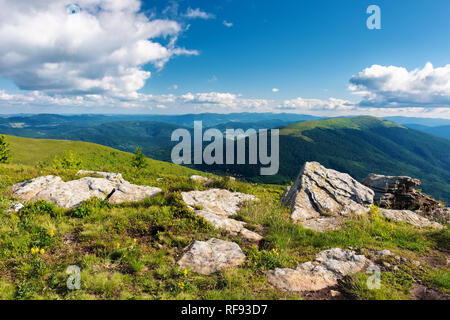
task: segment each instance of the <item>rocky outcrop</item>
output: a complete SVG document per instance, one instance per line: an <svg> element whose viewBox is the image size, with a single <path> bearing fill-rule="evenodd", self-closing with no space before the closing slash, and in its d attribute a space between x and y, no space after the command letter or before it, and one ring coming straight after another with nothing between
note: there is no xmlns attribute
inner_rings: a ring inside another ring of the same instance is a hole
<svg viewBox="0 0 450 320"><path fill-rule="evenodd" d="M183 201L189 206L201 206L203 209L221 216L229 217L237 214L240 208L241 204L247 201L254 201L258 199L251 195L244 194L237 192L231 192L227 190L219 189L211 189L204 191L199 191L183 192L182 195Z"/></svg>
<svg viewBox="0 0 450 320"><path fill-rule="evenodd" d="M382 216L390 219L397 222L403 222L408 223L414 225L418 227L431 227L441 229L444 227L438 223L421 216L413 211L407 210L393 210L380 208L379 211Z"/></svg>
<svg viewBox="0 0 450 320"><path fill-rule="evenodd" d="M337 285L339 279L347 275L358 272L372 264L364 255L358 255L354 252L349 250L343 250L339 248L335 248L329 250L323 251L316 255L315 261L301 264L295 270L287 268L283 269L278 268L267 272L267 276L269 283L273 285L276 289L292 292L303 292L320 290Z"/></svg>
<svg viewBox="0 0 450 320"><path fill-rule="evenodd" d="M250 241L259 241L263 238L258 234L245 228L246 224L247 223L229 218L230 217L237 214L243 202L248 201L253 201L257 200L255 196L239 193L233 193L227 190L215 189L211 189L206 191L201 191L183 192L182 195L183 200L197 215L201 216L215 227L228 232L233 235L238 235Z"/></svg>
<svg viewBox="0 0 450 320"><path fill-rule="evenodd" d="M297 222L301 222L304 226L321 232L337 228L342 218L354 214L366 214L369 210L373 202L374 192L370 189L353 179L350 175L326 168L316 162L307 162L302 169L293 186L286 190L282 198L282 203L291 208L291 219Z"/></svg>
<svg viewBox="0 0 450 320"><path fill-rule="evenodd" d="M15 197L28 201L44 200L53 203L62 208L72 208L78 206L84 201L94 197L102 199L108 198L111 203L119 203L127 201L140 201L147 197L152 197L161 192L161 189L144 186L140 186L134 185L124 180L120 174L99 172L91 172L85 171L78 174L94 174L104 176L105 178L86 177L76 180L65 182L59 177L55 176L45 176L36 178L31 180L16 184L10 188Z"/></svg>
<svg viewBox="0 0 450 320"><path fill-rule="evenodd" d="M178 263L181 268L188 268L200 274L207 275L222 271L223 269L237 266L243 263L246 258L240 247L235 243L221 240L213 238L206 242L200 241L195 241L188 247L186 252L182 256Z"/></svg>
<svg viewBox="0 0 450 320"><path fill-rule="evenodd" d="M420 180L405 176L387 176L375 174L370 174L363 182L363 184L375 191L374 201L377 206L388 209L405 210L419 210L426 213L430 213L441 207L440 206L439 202L415 189L415 187L421 184Z"/></svg>

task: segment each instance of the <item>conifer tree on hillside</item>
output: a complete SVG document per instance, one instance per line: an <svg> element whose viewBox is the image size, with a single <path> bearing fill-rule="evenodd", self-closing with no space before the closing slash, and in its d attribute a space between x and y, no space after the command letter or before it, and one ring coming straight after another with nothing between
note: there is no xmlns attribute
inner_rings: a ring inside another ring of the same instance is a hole
<svg viewBox="0 0 450 320"><path fill-rule="evenodd" d="M0 163L7 163L10 158L10 152L8 148L9 145L8 144L5 136L4 135L0 135Z"/></svg>
<svg viewBox="0 0 450 320"><path fill-rule="evenodd" d="M135 154L132 160L132 166L138 169L145 168L147 165L147 163L141 147L137 147L135 151Z"/></svg>

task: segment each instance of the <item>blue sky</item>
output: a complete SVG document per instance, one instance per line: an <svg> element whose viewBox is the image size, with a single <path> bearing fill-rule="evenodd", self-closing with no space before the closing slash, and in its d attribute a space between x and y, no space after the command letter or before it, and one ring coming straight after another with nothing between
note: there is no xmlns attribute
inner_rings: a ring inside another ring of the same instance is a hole
<svg viewBox="0 0 450 320"><path fill-rule="evenodd" d="M73 15L62 11L71 1L49 0L39 6L28 0L19 5L13 1L5 0L1 12L10 12L0 23L0 40L5 44L0 51L0 113L38 112L81 113L97 112L120 113L261 112L290 112L326 115L370 114L377 115L407 115L450 118L450 18L450 4L449 0L419 1L363 1L359 0L333 1L318 0L314 1L287 0L157 1L122 0L120 6L116 0L80 0L75 4L81 11ZM381 8L381 30L369 30L366 25L368 6L374 4ZM32 23L39 23L49 38L37 43L30 34L36 29ZM146 25L145 32L135 29L136 22ZM130 41L131 34L137 38Z"/></svg>

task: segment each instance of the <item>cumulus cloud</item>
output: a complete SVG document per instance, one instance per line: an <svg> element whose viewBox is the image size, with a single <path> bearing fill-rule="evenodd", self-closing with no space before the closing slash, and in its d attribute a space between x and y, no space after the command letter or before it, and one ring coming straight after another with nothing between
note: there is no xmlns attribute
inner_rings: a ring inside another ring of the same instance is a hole
<svg viewBox="0 0 450 320"><path fill-rule="evenodd" d="M196 94L188 93L180 97L184 103L188 103L193 104L204 109L207 109L219 111L219 109L231 110L236 111L244 111L248 109L254 109L262 111L267 110L270 106L271 101L263 99L252 99L244 98L240 95L229 93L210 92L208 93L198 93Z"/></svg>
<svg viewBox="0 0 450 320"><path fill-rule="evenodd" d="M198 8L195 9L189 8L188 7L187 11L184 16L190 19L205 19L203 20L214 19L215 17L215 15L210 13L205 12Z"/></svg>
<svg viewBox="0 0 450 320"><path fill-rule="evenodd" d="M334 98L330 98L326 100L316 99L307 99L299 97L298 98L289 100L285 100L277 109L283 110L287 110L303 112L312 111L336 111L353 110L355 107L355 103L347 100L340 99Z"/></svg>
<svg viewBox="0 0 450 320"><path fill-rule="evenodd" d="M276 93L280 91L279 90L278 88L274 88L273 87L272 92Z"/></svg>
<svg viewBox="0 0 450 320"><path fill-rule="evenodd" d="M41 1L25 0L1 0L0 6L0 76L13 80L21 90L37 90L51 94L73 95L82 94L106 94L119 97L136 96L136 92L144 86L146 80L151 76L151 72L144 70L143 66L150 64L161 69L173 56L198 54L197 52L176 47L175 43L178 35L183 31L179 23L172 20L151 19L140 12L141 0L79 0L76 5L79 9L69 8L66 0L45 0Z"/></svg>
<svg viewBox="0 0 450 320"><path fill-rule="evenodd" d="M409 71L404 67L374 65L364 70L351 78L349 89L355 94L361 96L362 100L360 106L390 107L392 108L396 107L400 108L407 107L424 107L428 108L443 107L450 107L450 64L443 67L434 68L431 63L427 63L422 69L416 69Z"/></svg>

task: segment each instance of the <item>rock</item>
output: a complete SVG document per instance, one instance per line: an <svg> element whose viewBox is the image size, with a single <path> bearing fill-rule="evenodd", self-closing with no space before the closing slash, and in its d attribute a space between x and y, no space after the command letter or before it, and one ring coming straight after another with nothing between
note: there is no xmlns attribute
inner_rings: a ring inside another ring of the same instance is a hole
<svg viewBox="0 0 450 320"><path fill-rule="evenodd" d="M286 268L282 269L278 268L267 272L268 282L278 289L293 292L298 292L315 291L330 287L337 285L339 279L349 274L352 274L360 271L369 265L371 262L362 255L358 255L354 252L349 250L343 250L338 248L328 250L318 253L314 262L307 262L300 265L295 270Z"/></svg>
<svg viewBox="0 0 450 320"><path fill-rule="evenodd" d="M381 215L385 217L397 222L402 222L409 223L418 227L431 227L441 229L444 227L442 225L436 222L431 221L423 217L412 211L406 210L392 210L380 208L379 210Z"/></svg>
<svg viewBox="0 0 450 320"><path fill-rule="evenodd" d="M203 182L204 183L208 181L208 178L201 176L196 175L192 175L189 179L193 181L199 182Z"/></svg>
<svg viewBox="0 0 450 320"><path fill-rule="evenodd" d="M227 217L237 215L238 212L242 203L248 201L255 201L258 199L251 195L244 194L221 189L210 189L205 191L198 191L184 192L181 194L184 202L190 207L200 206L204 209L217 215Z"/></svg>
<svg viewBox="0 0 450 320"><path fill-rule="evenodd" d="M111 181L117 181L121 183L125 182L125 181L120 173L113 173L107 172L93 171L79 170L76 175L96 175L101 176Z"/></svg>
<svg viewBox="0 0 450 320"><path fill-rule="evenodd" d="M416 260L412 261L413 265L417 266L418 268L421 264L420 261Z"/></svg>
<svg viewBox="0 0 450 320"><path fill-rule="evenodd" d="M25 207L24 206L22 203L20 203L13 205L13 207L12 208L14 212L18 212Z"/></svg>
<svg viewBox="0 0 450 320"><path fill-rule="evenodd" d="M385 261L381 264L383 264L383 266L389 269L393 266L389 263Z"/></svg>
<svg viewBox="0 0 450 320"><path fill-rule="evenodd" d="M387 176L375 174L369 174L367 178L362 183L375 191L374 202L380 207L389 209L406 210L418 210L426 212L431 212L439 208L440 206L439 202L415 189L413 188L421 184L420 180L405 176Z"/></svg>
<svg viewBox="0 0 450 320"><path fill-rule="evenodd" d="M116 190L109 199L110 203L116 204L125 202L142 201L147 197L151 198L161 192L161 189L153 187L145 186L141 186L135 185L125 181L124 183L120 184L116 187Z"/></svg>
<svg viewBox="0 0 450 320"><path fill-rule="evenodd" d="M222 271L223 269L237 266L243 263L246 258L240 247L235 243L212 238L208 242L198 241L194 241L181 258L178 263L181 268L188 268L200 274L207 275Z"/></svg>
<svg viewBox="0 0 450 320"><path fill-rule="evenodd" d="M373 201L374 192L370 189L353 179L350 175L333 170L327 169L316 162L307 162L302 169L293 186L286 190L281 200L284 205L291 207L291 216L292 220L299 222L314 230L321 232L336 228L338 225L339 219L320 220L316 222L309 220L325 219L331 216L336 218L348 216L352 214L365 214L369 211Z"/></svg>
<svg viewBox="0 0 450 320"><path fill-rule="evenodd" d="M445 224L450 223L450 208L439 208L435 210L430 214L432 220Z"/></svg>
<svg viewBox="0 0 450 320"><path fill-rule="evenodd" d="M156 180L157 182L161 182L164 181L164 178L157 178Z"/></svg>
<svg viewBox="0 0 450 320"><path fill-rule="evenodd" d="M332 297L337 297L341 295L341 292L333 290L332 291L331 289L330 294Z"/></svg>
<svg viewBox="0 0 450 320"><path fill-rule="evenodd" d="M263 237L245 228L246 222L239 221L222 216L217 215L211 212L203 210L194 210L195 214L201 216L215 227L219 229L224 230L228 232L232 235L239 235L248 240L253 241L260 241Z"/></svg>
<svg viewBox="0 0 450 320"><path fill-rule="evenodd" d="M108 197L111 203L120 203L126 201L139 201L147 197L152 197L161 192L161 189L134 185L124 180L120 174L88 171L80 171L79 174L99 174L106 178L101 178L85 177L78 180L74 180L67 182L62 181L61 177L49 176L39 177L31 180L16 184L10 188L15 196L23 200L28 201L45 200L53 203L60 207L68 209L78 206L84 201L94 197L104 199Z"/></svg>
<svg viewBox="0 0 450 320"><path fill-rule="evenodd" d="M332 217L328 218L321 218L311 219L301 223L304 228L311 229L317 232L325 232L338 229L339 228L342 221L343 220L335 217Z"/></svg>
<svg viewBox="0 0 450 320"><path fill-rule="evenodd" d="M381 251L376 251L375 254L376 257L381 258L387 257L392 255L392 254L390 250L379 250Z"/></svg>

